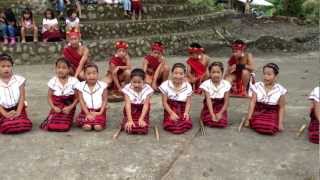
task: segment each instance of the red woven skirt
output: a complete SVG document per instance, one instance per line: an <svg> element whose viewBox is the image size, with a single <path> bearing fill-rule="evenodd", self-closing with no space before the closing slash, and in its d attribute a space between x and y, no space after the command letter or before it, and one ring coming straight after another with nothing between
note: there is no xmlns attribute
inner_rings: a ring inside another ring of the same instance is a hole
<svg viewBox="0 0 320 180"><path fill-rule="evenodd" d="M86 118L86 114L82 111L81 111L76 120L76 123L78 127L83 127L85 125L89 125L93 126L98 125L103 126L101 127L106 128L106 124L107 118L106 112L105 111L102 115L96 116L94 120L87 120ZM91 109L88 110L91 112L98 112L101 110L99 109L95 109L97 110Z"/></svg>
<svg viewBox="0 0 320 180"><path fill-rule="evenodd" d="M314 110L312 110L310 114L311 121L310 122L308 129L309 141L316 144L319 144L319 122L316 118L315 113L314 115Z"/></svg>
<svg viewBox="0 0 320 180"><path fill-rule="evenodd" d="M203 108L201 112L201 120L203 121L204 125L211 127L224 128L226 128L228 125L228 116L227 111L223 112L222 117L221 119L217 121L213 121L207 105L206 99L204 99L203 104ZM220 99L211 99L212 103L213 111L215 114L219 112L223 108L224 102L224 98Z"/></svg>
<svg viewBox="0 0 320 180"><path fill-rule="evenodd" d="M269 105L257 102L255 106L254 112L251 119L250 120L250 127L256 131L257 132L263 134L273 135L279 131L279 105Z"/></svg>
<svg viewBox="0 0 320 180"><path fill-rule="evenodd" d="M65 114L61 112L60 113L56 113L53 109L51 109L47 118L46 119L40 126L41 129L49 131L62 132L69 131L72 126L75 110L77 108L73 108L69 114ZM75 96L73 95L71 96L52 96L52 100L54 105L61 109L70 105L74 102L74 100Z"/></svg>
<svg viewBox="0 0 320 180"><path fill-rule="evenodd" d="M62 35L61 35L60 31L56 30L54 31L46 31L42 34L42 38L45 39L50 42L51 41L60 41L62 39Z"/></svg>
<svg viewBox="0 0 320 180"><path fill-rule="evenodd" d="M11 119L7 118L3 117L5 116L0 115L0 133L7 134L15 134L27 132L31 130L32 128L32 123L29 119L26 112L25 107L22 110L21 114L17 117ZM5 109L8 112L14 110L16 110L17 107L13 107L15 108Z"/></svg>
<svg viewBox="0 0 320 180"><path fill-rule="evenodd" d="M241 78L238 79L238 78L232 82L232 87L230 91L231 95L234 96L246 96L246 88L243 84L243 82Z"/></svg>
<svg viewBox="0 0 320 180"><path fill-rule="evenodd" d="M141 115L143 107L143 104L131 104L131 113L133 121L135 125L130 132L128 132L126 133L133 134L146 134L148 133L149 125L149 118L150 104L146 115L145 116L144 120L147 124L147 126L145 127L140 127L138 121ZM125 124L126 124L128 120L126 112L124 107L123 113L124 117L122 123L122 130L126 129L125 128Z"/></svg>
<svg viewBox="0 0 320 180"><path fill-rule="evenodd" d="M136 13L140 13L138 12L142 11L142 4L141 0L133 0L132 3L132 11Z"/></svg>
<svg viewBox="0 0 320 180"><path fill-rule="evenodd" d="M184 133L190 129L192 128L192 122L191 118L187 119L184 119L183 116L185 110L186 102L182 102L170 100L168 100L168 103L171 109L180 117L177 121L170 119L170 117L169 113L165 110L164 109L164 114L163 127L165 130L170 132L174 134L180 134Z"/></svg>

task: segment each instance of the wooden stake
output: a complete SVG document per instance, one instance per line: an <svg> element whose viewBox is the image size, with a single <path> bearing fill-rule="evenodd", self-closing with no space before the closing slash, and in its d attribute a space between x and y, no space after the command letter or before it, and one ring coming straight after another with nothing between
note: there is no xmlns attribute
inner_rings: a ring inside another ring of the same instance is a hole
<svg viewBox="0 0 320 180"><path fill-rule="evenodd" d="M244 125L246 121L246 118L244 117L243 116L240 124L238 128L238 132L241 132L241 130Z"/></svg>
<svg viewBox="0 0 320 180"><path fill-rule="evenodd" d="M296 135L296 137L300 137L304 131L307 126L307 124L303 124Z"/></svg>
<svg viewBox="0 0 320 180"><path fill-rule="evenodd" d="M119 136L121 132L122 128L121 125L119 128L113 136L113 140L116 140Z"/></svg>
<svg viewBox="0 0 320 180"><path fill-rule="evenodd" d="M201 136L205 136L206 134L205 130L206 132L206 130L202 120L200 118L199 123L200 121L200 126Z"/></svg>
<svg viewBox="0 0 320 180"><path fill-rule="evenodd" d="M160 138L159 131L157 126L154 126L155 135L156 137L156 139L159 143Z"/></svg>

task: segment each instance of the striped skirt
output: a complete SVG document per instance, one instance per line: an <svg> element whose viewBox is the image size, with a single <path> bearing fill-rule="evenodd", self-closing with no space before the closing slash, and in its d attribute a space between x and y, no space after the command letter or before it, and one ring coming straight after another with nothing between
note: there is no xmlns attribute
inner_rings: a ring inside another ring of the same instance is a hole
<svg viewBox="0 0 320 180"><path fill-rule="evenodd" d="M192 122L191 118L185 119L183 116L185 110L186 102L182 102L170 100L168 100L168 103L170 107L180 118L176 121L171 119L169 113L165 110L164 109L164 114L163 127L165 130L170 132L174 134L180 134L184 133L192 128Z"/></svg>
<svg viewBox="0 0 320 180"><path fill-rule="evenodd" d="M279 115L278 117L279 111L279 105L269 105L257 102L255 106L254 112L251 119L250 120L250 127L256 131L257 132L262 134L273 135L279 131Z"/></svg>
<svg viewBox="0 0 320 180"><path fill-rule="evenodd" d="M62 132L69 131L72 126L74 116L76 108L73 108L69 114L64 114L63 112L57 113L52 109L51 109L47 118L46 119L40 126L41 129L49 131ZM52 100L54 105L61 109L72 104L74 100L75 96L73 95L71 96L52 96Z"/></svg>
<svg viewBox="0 0 320 180"><path fill-rule="evenodd" d="M85 125L89 125L93 126L98 125L103 126L101 127L106 128L107 116L105 111L102 115L96 116L94 120L87 120L86 115L83 111L81 111L76 120L76 123L78 127L83 127ZM101 110L99 109L89 109L90 112L98 112Z"/></svg>
<svg viewBox="0 0 320 180"><path fill-rule="evenodd" d="M146 134L148 133L149 125L149 120L150 104L146 115L145 116L144 120L147 124L147 126L145 127L140 127L138 121L141 115L143 107L143 104L131 104L131 114L135 127L133 127L131 131L126 133L131 134ZM122 130L126 129L125 128L125 124L126 124L128 120L125 108L124 107L123 113L124 117L122 123Z"/></svg>
<svg viewBox="0 0 320 180"><path fill-rule="evenodd" d="M314 110L312 110L310 114L311 121L310 122L308 129L309 141L316 144L319 144L319 122L316 118L315 113L314 115Z"/></svg>
<svg viewBox="0 0 320 180"><path fill-rule="evenodd" d="M220 128L226 128L228 125L228 116L227 111L224 111L220 120L216 121L213 121L207 105L206 99L204 99L203 104L203 108L201 112L201 117L200 117L204 124L206 126ZM211 99L212 103L213 111L215 114L219 112L223 108L224 102L224 98L220 99Z"/></svg>
<svg viewBox="0 0 320 180"><path fill-rule="evenodd" d="M15 134L27 132L31 130L32 128L32 123L29 119L26 112L25 107L22 110L20 115L11 119L9 118L5 118L4 116L0 115L0 133L5 134ZM13 107L13 108L8 109L4 109L8 112L14 110L16 110L17 107Z"/></svg>

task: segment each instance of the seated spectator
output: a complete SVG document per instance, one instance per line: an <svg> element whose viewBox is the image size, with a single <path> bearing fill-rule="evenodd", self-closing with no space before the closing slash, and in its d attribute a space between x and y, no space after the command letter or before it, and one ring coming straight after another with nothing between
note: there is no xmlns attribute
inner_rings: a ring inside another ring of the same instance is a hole
<svg viewBox="0 0 320 180"><path fill-rule="evenodd" d="M121 2L123 6L124 10L124 14L125 16L129 16L129 15L131 12L131 8L132 4L131 6L131 0L122 0Z"/></svg>
<svg viewBox="0 0 320 180"><path fill-rule="evenodd" d="M132 0L132 20L137 20L135 19L141 20L142 18L142 0ZM139 17L136 17L137 16Z"/></svg>
<svg viewBox="0 0 320 180"><path fill-rule="evenodd" d="M80 20L77 16L77 12L76 9L69 9L67 13L68 17L66 19L66 33L71 32L80 32Z"/></svg>
<svg viewBox="0 0 320 180"><path fill-rule="evenodd" d="M68 6L72 6L69 8L74 9L76 9L77 14L78 12L79 17L81 17L82 13L81 12L81 8L80 1L78 0L66 0Z"/></svg>
<svg viewBox="0 0 320 180"><path fill-rule="evenodd" d="M3 10L2 12L0 9L0 32L2 35L4 39L4 44L8 44L10 41L10 45L15 45L16 43L16 19L14 14L10 8Z"/></svg>
<svg viewBox="0 0 320 180"><path fill-rule="evenodd" d="M43 41L46 42L51 42L60 41L62 37L60 31L58 21L54 14L53 10L49 9L47 9L44 14L44 17L42 23L42 31Z"/></svg>
<svg viewBox="0 0 320 180"><path fill-rule="evenodd" d="M33 41L36 42L38 41L38 29L36 25L36 23L34 19L33 14L31 10L27 8L22 12L21 25L21 38L22 38L21 42L24 43L26 42L26 39L27 33L31 31L33 35Z"/></svg>

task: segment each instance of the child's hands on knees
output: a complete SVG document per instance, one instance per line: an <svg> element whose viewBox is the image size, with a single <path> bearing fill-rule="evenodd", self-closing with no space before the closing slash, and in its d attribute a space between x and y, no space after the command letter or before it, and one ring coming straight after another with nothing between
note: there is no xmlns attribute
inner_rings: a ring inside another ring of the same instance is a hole
<svg viewBox="0 0 320 180"><path fill-rule="evenodd" d="M132 128L136 126L135 125L133 121L131 120L127 121L127 123L125 125L125 130L129 132L131 132Z"/></svg>
<svg viewBox="0 0 320 180"><path fill-rule="evenodd" d="M146 127L147 125L147 124L143 119L139 119L138 122L140 127Z"/></svg>
<svg viewBox="0 0 320 180"><path fill-rule="evenodd" d="M172 112L174 113L170 114L170 119L175 120L173 121L177 121L179 118L179 117L176 113Z"/></svg>

